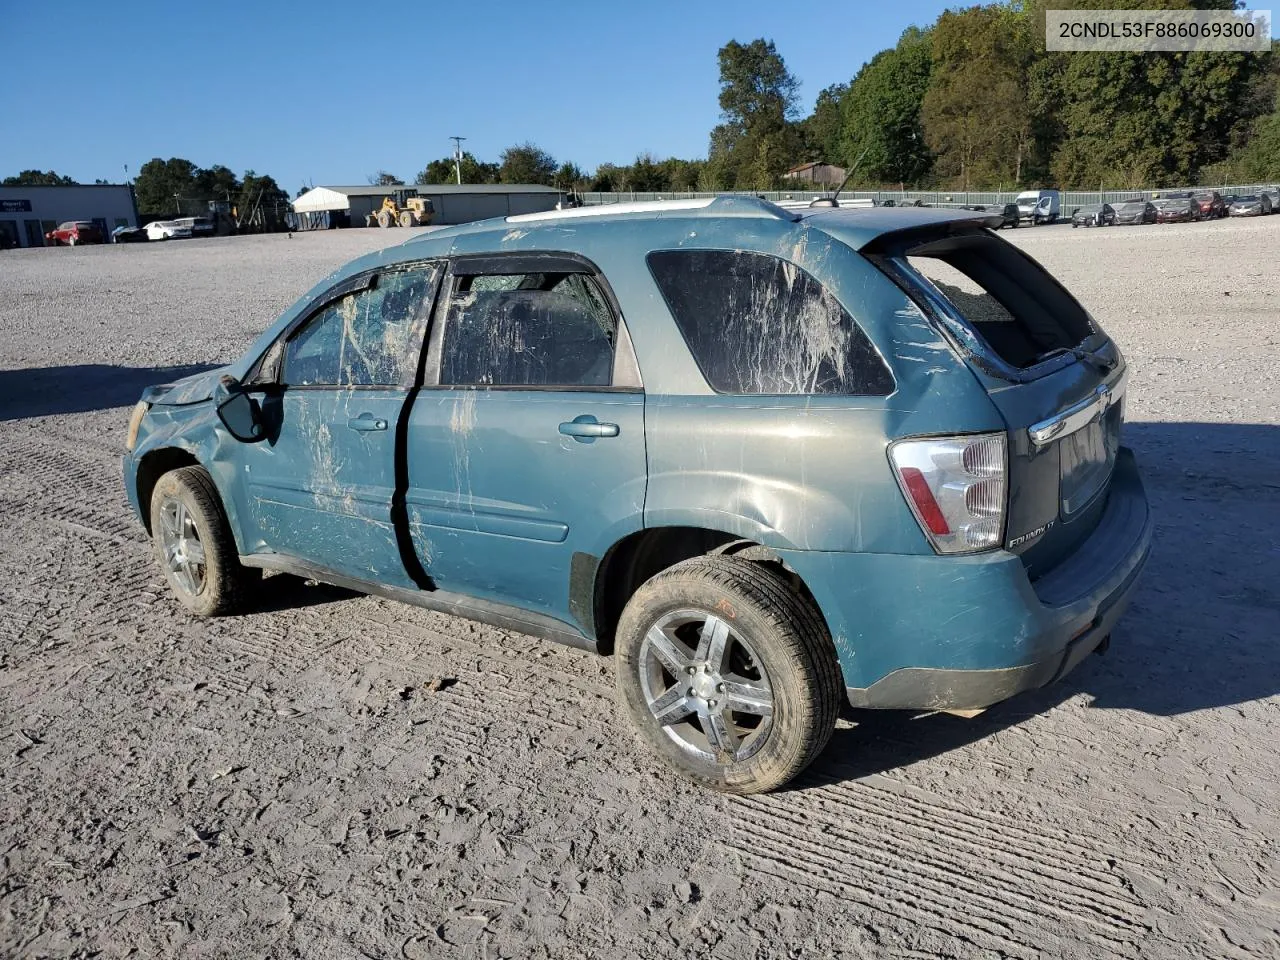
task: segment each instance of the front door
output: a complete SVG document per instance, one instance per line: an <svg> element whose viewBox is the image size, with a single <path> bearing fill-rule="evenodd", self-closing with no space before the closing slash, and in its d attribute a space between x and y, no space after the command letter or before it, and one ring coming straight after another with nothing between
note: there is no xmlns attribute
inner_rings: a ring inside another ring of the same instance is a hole
<svg viewBox="0 0 1280 960"><path fill-rule="evenodd" d="M427 384L414 403L407 430L407 510L413 545L423 567L438 588L527 608L572 623L585 621L590 609L590 582L576 586L579 605L570 603L571 572L590 572L609 545L642 525L646 477L644 401L627 332L600 279L571 258L555 257L540 264L495 258L478 263L457 262L442 291L427 364Z"/></svg>
<svg viewBox="0 0 1280 960"><path fill-rule="evenodd" d="M439 267L421 264L376 275L370 286L327 303L285 336L275 383L261 400L268 441L240 446L258 539L254 550L284 554L360 580L410 587L414 585L404 566L391 513L396 483L396 427L417 371Z"/></svg>

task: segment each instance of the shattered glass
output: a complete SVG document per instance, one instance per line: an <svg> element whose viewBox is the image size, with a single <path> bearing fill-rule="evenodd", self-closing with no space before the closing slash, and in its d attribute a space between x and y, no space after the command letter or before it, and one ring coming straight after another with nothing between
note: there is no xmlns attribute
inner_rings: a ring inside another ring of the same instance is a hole
<svg viewBox="0 0 1280 960"><path fill-rule="evenodd" d="M731 394L840 394L887 395L895 388L890 373L861 328L823 284L795 265L776 257L746 252L702 250L675 250L650 253L649 267L702 373L715 391Z"/></svg>
<svg viewBox="0 0 1280 960"><path fill-rule="evenodd" d="M441 385L522 386L606 386L610 385L618 323L593 281L581 274L471 275L458 278L449 303L444 334L440 378Z"/></svg>
<svg viewBox="0 0 1280 960"><path fill-rule="evenodd" d="M384 273L372 288L348 294L324 308L290 339L285 348L283 381L290 385L326 385L345 386L368 385L399 386L412 383L425 331L437 267L430 266Z"/></svg>

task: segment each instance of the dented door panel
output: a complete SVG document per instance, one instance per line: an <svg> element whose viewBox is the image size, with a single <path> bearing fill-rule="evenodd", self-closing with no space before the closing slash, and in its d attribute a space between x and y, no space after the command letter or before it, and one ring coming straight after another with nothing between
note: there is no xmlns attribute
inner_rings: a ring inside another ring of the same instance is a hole
<svg viewBox="0 0 1280 960"><path fill-rule="evenodd" d="M570 570L575 552L601 557L611 544L641 527L645 493L644 397L638 393L538 390L437 389L420 392L413 406L407 434L408 484L406 507L414 550L427 574L439 588L517 605L573 623L569 605ZM587 441L560 432L560 425L582 417L617 426L617 434Z"/></svg>

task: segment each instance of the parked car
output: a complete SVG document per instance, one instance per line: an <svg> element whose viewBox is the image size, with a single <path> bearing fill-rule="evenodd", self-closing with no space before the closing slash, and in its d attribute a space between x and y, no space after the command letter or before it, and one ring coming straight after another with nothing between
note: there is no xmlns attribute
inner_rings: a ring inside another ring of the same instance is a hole
<svg viewBox="0 0 1280 960"><path fill-rule="evenodd" d="M1219 192L1210 190L1196 193L1192 196L1198 205L1201 219L1215 219L1225 217L1227 213L1227 205Z"/></svg>
<svg viewBox="0 0 1280 960"><path fill-rule="evenodd" d="M176 219L172 222L187 227L192 237L206 237L215 235L215 226L213 221L206 217L185 217Z"/></svg>
<svg viewBox="0 0 1280 960"><path fill-rule="evenodd" d="M123 483L177 600L201 617L247 610L261 570L285 571L603 652L613 651L620 706L650 749L695 783L742 794L777 788L801 771L829 740L842 699L860 707L973 711L1058 678L1106 643L1146 560L1152 523L1134 456L1120 442L1127 365L1116 346L1075 299L1028 255L989 230L998 218L946 209L785 209L753 198L725 197L544 212L439 230L356 260L309 291L231 365L146 390L129 420Z"/></svg>
<svg viewBox="0 0 1280 960"><path fill-rule="evenodd" d="M111 239L113 243L145 242L149 239L146 229L142 227L131 227L122 225L115 228L111 234Z"/></svg>
<svg viewBox="0 0 1280 960"><path fill-rule="evenodd" d="M1242 216L1254 216L1267 215L1273 212L1273 208L1270 197L1265 193L1261 193L1243 196L1231 197L1227 203L1228 215L1233 217Z"/></svg>
<svg viewBox="0 0 1280 960"><path fill-rule="evenodd" d="M98 225L92 221L69 221L61 224L55 229L45 234L45 240L55 245L67 245L74 246L84 244L94 244L104 242L102 231Z"/></svg>
<svg viewBox="0 0 1280 960"><path fill-rule="evenodd" d="M1116 221L1116 210L1109 204L1104 203L1077 208L1071 219L1071 224L1073 228L1081 226L1089 227L1114 225Z"/></svg>
<svg viewBox="0 0 1280 960"><path fill-rule="evenodd" d="M1125 225L1154 224L1157 220L1157 210L1153 203L1149 201L1139 199L1121 202L1115 206L1115 225Z"/></svg>
<svg viewBox="0 0 1280 960"><path fill-rule="evenodd" d="M146 232L149 240L158 241L192 237L191 227L176 221L154 221L146 225Z"/></svg>
<svg viewBox="0 0 1280 960"><path fill-rule="evenodd" d="M1261 190L1260 193L1266 195L1270 201L1270 213L1276 213L1280 212L1280 190L1274 189Z"/></svg>
<svg viewBox="0 0 1280 960"><path fill-rule="evenodd" d="M1033 225L1056 223L1061 211L1061 193L1055 189L1026 190L1019 194L1016 199L1021 221L1029 222Z"/></svg>
<svg viewBox="0 0 1280 960"><path fill-rule="evenodd" d="M1008 203L1003 205L998 214L1001 218L1001 223L993 228L998 229L1005 227L1015 228L1019 225L1020 217L1019 206L1015 203Z"/></svg>
<svg viewBox="0 0 1280 960"><path fill-rule="evenodd" d="M1166 198L1158 199L1153 202L1157 215L1156 223L1180 222L1188 222L1201 219L1200 206L1194 198Z"/></svg>

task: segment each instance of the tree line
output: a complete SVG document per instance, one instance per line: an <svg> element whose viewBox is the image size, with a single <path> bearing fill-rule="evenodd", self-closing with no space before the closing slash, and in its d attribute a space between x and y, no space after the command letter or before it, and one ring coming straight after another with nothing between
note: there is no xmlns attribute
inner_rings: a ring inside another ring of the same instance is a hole
<svg viewBox="0 0 1280 960"><path fill-rule="evenodd" d="M590 175L571 163L561 164L533 143L504 150L497 163L484 163L465 153L461 170L464 183L539 183L580 190L619 191L766 190L799 186L787 171L812 160L848 167L861 159L849 183L855 187L1003 190L1047 184L1080 189L1280 180L1280 60L1275 43L1269 53L1054 53L1045 50L1044 12L1049 0L1008 0L944 12L931 25L906 29L895 46L878 53L847 81L822 89L809 116L798 115L798 82L771 40L731 41L718 51L721 121L709 134L707 158L685 160L641 154L630 165L602 164ZM1233 9L1231 0L1055 0L1052 7ZM424 184L455 182L454 161L448 157L430 163L415 179Z"/></svg>
<svg viewBox="0 0 1280 960"><path fill-rule="evenodd" d="M1066 189L1280 181L1280 59L1275 42L1268 53L1054 53L1045 50L1044 10L1051 0L1004 0L945 12L928 26L907 28L893 47L879 52L848 80L822 90L810 115L799 115L798 81L771 40L731 41L718 50L721 121L709 132L707 156L695 160L639 154L630 164L601 163L592 174L571 162L562 162L534 143L513 144L490 163L465 152L459 162L462 183L533 183L580 191L652 192L784 189L801 185L786 174L805 162L822 161L854 169L850 186L999 191L1050 184ZM261 194L267 203L285 196L273 179L247 171L241 179L224 166L199 168L185 160L156 158L143 165L135 184L140 213L163 213L173 209L173 196L246 202ZM1233 0L1052 0L1052 7L1233 9ZM430 161L413 179L416 184L454 183L458 173L453 156ZM25 171L11 182L72 182L52 172ZM405 181L382 169L368 180L388 187Z"/></svg>
<svg viewBox="0 0 1280 960"><path fill-rule="evenodd" d="M215 164L205 169L183 158L155 158L142 165L133 183L136 202L140 215L165 215L180 212L182 201L224 201L239 209L247 209L258 203L268 205L289 200L287 195L270 175L257 175L252 169L238 176L227 166ZM25 170L0 182L4 186L76 186L78 181L53 171ZM107 180L97 179L95 184L106 184Z"/></svg>

